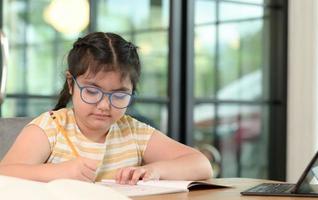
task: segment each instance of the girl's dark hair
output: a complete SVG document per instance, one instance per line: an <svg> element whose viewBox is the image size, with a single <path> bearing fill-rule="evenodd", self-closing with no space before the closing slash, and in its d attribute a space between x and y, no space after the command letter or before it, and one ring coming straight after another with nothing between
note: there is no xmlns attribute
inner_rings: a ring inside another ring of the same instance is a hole
<svg viewBox="0 0 318 200"><path fill-rule="evenodd" d="M112 33L95 32L89 34L82 38L79 38L73 45L73 47L70 51L67 58L68 66L68 71L75 77L82 75L87 72L90 74L95 74L101 71L105 72L112 71L117 71L121 73L121 78L123 79L129 76L133 86L133 91L135 91L140 75L140 62L136 46L122 38L122 37L116 34ZM66 79L64 85L59 97L58 102L55 107L54 110L65 108L71 98L68 87L67 81Z"/></svg>

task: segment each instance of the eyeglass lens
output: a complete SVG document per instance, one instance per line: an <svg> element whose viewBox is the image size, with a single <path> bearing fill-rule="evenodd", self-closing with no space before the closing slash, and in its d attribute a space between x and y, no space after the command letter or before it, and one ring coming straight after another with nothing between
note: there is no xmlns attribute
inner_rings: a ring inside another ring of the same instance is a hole
<svg viewBox="0 0 318 200"><path fill-rule="evenodd" d="M81 95L83 100L87 103L93 104L96 103L100 102L106 94L109 98L111 105L117 108L123 108L127 107L130 103L131 99L131 95L123 92L121 92L105 93L97 88L93 87L82 87Z"/></svg>

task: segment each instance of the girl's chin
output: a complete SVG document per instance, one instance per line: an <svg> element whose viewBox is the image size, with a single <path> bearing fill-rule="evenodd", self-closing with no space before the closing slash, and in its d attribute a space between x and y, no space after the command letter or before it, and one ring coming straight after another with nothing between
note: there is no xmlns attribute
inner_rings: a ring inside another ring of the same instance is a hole
<svg viewBox="0 0 318 200"><path fill-rule="evenodd" d="M108 118L108 120L94 119L90 121L93 122L91 123L98 125L104 125L105 127L105 123L106 124L112 123L112 120L109 120Z"/></svg>

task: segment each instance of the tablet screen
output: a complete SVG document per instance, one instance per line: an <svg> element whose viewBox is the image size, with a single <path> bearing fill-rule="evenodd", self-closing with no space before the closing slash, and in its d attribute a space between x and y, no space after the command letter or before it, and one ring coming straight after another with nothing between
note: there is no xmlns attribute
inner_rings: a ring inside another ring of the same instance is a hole
<svg viewBox="0 0 318 200"><path fill-rule="evenodd" d="M308 172L305 176L302 182L297 189L297 193L314 193L318 194L318 159L315 159L315 160L312 164Z"/></svg>

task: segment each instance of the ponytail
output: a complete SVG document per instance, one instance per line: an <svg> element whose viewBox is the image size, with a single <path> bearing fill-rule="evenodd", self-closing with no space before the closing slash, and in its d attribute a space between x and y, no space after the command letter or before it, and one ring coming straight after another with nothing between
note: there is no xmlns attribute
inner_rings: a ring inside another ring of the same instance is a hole
<svg viewBox="0 0 318 200"><path fill-rule="evenodd" d="M69 89L67 79L64 84L63 88L59 95L58 103L55 106L53 110L55 111L66 107L71 98L71 94L69 93Z"/></svg>

